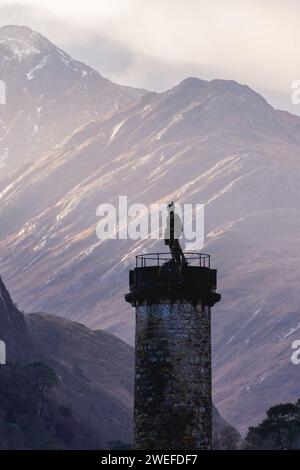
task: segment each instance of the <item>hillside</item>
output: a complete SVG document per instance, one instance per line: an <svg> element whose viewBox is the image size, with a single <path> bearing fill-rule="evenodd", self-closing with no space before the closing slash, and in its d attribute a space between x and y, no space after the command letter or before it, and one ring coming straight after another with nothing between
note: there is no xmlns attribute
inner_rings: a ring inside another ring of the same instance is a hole
<svg viewBox="0 0 300 470"><path fill-rule="evenodd" d="M32 314L25 318L14 304L4 284L0 280L0 338L5 341L7 348L7 365L0 366L0 449L99 449L108 448L111 442L120 441L127 443L131 441L132 425L133 349L111 334L100 331L93 332L84 326L55 316Z"/></svg>

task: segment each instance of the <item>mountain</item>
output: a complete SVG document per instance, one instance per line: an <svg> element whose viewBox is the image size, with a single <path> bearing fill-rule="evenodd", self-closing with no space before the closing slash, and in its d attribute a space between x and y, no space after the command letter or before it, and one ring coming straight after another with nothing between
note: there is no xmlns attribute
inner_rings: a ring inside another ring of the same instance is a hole
<svg viewBox="0 0 300 470"><path fill-rule="evenodd" d="M134 358L134 349L110 334L100 330L93 331L81 324L52 315L35 313L24 317L14 304L2 280L0 280L0 338L7 343L7 364L0 366L0 449L101 449L132 445ZM241 440L236 430L226 422L214 407L213 412L214 448L235 448L240 446ZM10 331L6 329L10 323Z"/></svg>
<svg viewBox="0 0 300 470"><path fill-rule="evenodd" d="M244 448L244 442L241 437L237 430L228 423L224 419L220 414L214 404L212 410L213 434L212 432L213 449L220 450L239 450Z"/></svg>
<svg viewBox="0 0 300 470"><path fill-rule="evenodd" d="M53 390L53 395L61 405L71 407L73 413L84 426L94 429L93 440L100 443L101 448L107 448L110 442L121 441L125 443L130 443L132 439L132 423L134 352L132 348L113 335L99 330L93 331L82 325L56 316L43 314L30 314L25 317L31 334L41 353L46 357L45 361L60 377L60 386Z"/></svg>
<svg viewBox="0 0 300 470"><path fill-rule="evenodd" d="M63 449L92 448L96 449L107 448L114 442L130 443L132 432L133 372L134 356L133 349L111 334L100 331L92 331L82 325L54 316L43 314L30 314L25 318L13 302L2 280L0 284L0 338L5 341L7 348L7 365L0 366L0 449L33 449L46 448Z"/></svg>
<svg viewBox="0 0 300 470"><path fill-rule="evenodd" d="M97 208L102 202L118 206L118 195L128 195L128 204L137 203L151 204L173 200L182 203L205 203L205 222L206 240L204 250L212 254L212 265L218 268L219 286L223 301L213 308L213 363L214 401L224 417L242 432L261 420L267 408L279 402L294 402L298 397L300 376L290 360L292 340L298 339L299 327L298 311L299 245L300 118L273 108L264 98L248 87L233 81L218 80L206 81L190 78L164 93L148 93L122 107L118 112L104 116L76 129L60 147L44 155L3 185L0 195L0 268L6 279L12 283L14 296L27 311L44 311L83 323L94 329L102 328L128 342L133 343L134 312L123 300L128 288L128 269L134 264L134 255L146 251L165 251L164 243L153 240L98 240L96 236Z"/></svg>
<svg viewBox="0 0 300 470"><path fill-rule="evenodd" d="M9 293L0 276L0 308L1 316L0 339L5 342L6 348L6 355L13 361L27 361L34 360L35 356L35 347L27 327L23 314L21 313L13 302Z"/></svg>
<svg viewBox="0 0 300 470"><path fill-rule="evenodd" d="M6 104L0 106L0 167L1 171L0 178L9 177L12 173L25 165L29 161L34 161L44 154L60 147L63 140L77 128L95 119L101 119L106 113L111 113L130 102L138 98L144 92L114 84L86 65L73 59L66 53L54 45L43 36L27 27L11 26L2 26L0 30L0 80L6 83Z"/></svg>

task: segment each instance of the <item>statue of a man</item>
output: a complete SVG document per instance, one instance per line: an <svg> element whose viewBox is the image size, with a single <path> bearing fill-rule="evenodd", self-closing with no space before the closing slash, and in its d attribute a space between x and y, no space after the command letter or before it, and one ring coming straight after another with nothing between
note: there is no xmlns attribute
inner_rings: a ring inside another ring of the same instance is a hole
<svg viewBox="0 0 300 470"><path fill-rule="evenodd" d="M179 239L183 231L182 223L179 215L174 212L175 207L172 201L168 206L168 212L167 225L165 233L165 245L169 246L173 262L177 263L186 262L182 249L179 242Z"/></svg>

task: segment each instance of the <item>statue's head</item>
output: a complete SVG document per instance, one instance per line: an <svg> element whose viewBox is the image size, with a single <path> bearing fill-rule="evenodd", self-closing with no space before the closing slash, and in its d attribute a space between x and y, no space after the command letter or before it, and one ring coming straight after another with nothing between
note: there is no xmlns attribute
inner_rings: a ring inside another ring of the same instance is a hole
<svg viewBox="0 0 300 470"><path fill-rule="evenodd" d="M175 207L173 200L167 207L168 207L168 211L169 213L173 211L174 211Z"/></svg>

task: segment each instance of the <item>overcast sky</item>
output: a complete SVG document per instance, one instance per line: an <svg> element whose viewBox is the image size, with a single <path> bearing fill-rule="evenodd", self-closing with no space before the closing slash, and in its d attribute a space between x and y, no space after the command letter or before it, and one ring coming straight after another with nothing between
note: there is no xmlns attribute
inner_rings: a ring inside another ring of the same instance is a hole
<svg viewBox="0 0 300 470"><path fill-rule="evenodd" d="M273 105L300 114L300 105L293 105L291 101L291 83L300 79L300 0L63 0L0 0L0 25L9 24L27 25L43 34L74 57L83 61L97 69L103 75L118 83L160 91L171 87L188 76L195 76L206 79L219 78L233 79L249 85L264 95Z"/></svg>

